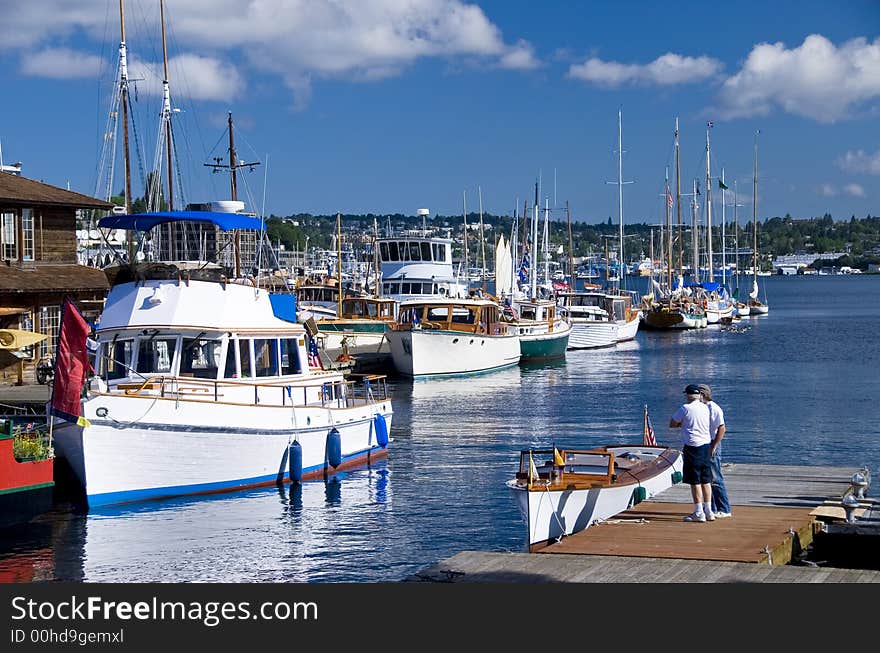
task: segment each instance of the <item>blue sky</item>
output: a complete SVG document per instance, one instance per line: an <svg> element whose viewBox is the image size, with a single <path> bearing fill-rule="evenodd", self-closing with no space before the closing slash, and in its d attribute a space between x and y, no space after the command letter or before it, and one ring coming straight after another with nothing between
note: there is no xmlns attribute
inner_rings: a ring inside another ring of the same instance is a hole
<svg viewBox="0 0 880 653"><path fill-rule="evenodd" d="M574 219L596 222L617 214L617 153L617 113L622 111L624 180L624 222L659 222L665 218L661 194L666 165L673 176L673 127L679 117L683 193L698 179L704 186L706 123L710 120L712 178L724 173L730 189L737 180L740 219L751 218L753 143L758 129L759 217L832 215L837 219L880 214L880 3L874 0L741 2L626 2L411 0L253 0L165 0L176 140L186 201L197 202L228 197L228 179L203 166L213 156L225 156L226 113L232 111L239 157L263 165L242 175L251 210L268 213L413 213L422 206L434 213L461 214L464 194L469 212L477 210L480 189L484 211L509 214L533 195L537 177L551 205L570 203ZM118 0L0 0L0 84L4 90L0 138L4 163L22 161L24 175L94 196L119 37ZM152 167L161 101L161 47L157 0L125 0L126 28L132 78L136 78L135 123L146 170ZM713 189L713 215L720 215L720 199ZM144 193L136 171L132 193ZM113 189L122 188L120 163Z"/></svg>

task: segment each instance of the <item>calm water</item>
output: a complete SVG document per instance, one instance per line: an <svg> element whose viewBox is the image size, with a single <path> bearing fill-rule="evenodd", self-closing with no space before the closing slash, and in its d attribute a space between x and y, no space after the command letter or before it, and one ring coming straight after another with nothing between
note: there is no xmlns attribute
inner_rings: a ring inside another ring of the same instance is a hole
<svg viewBox="0 0 880 653"><path fill-rule="evenodd" d="M294 488L258 490L204 498L166 501L77 514L61 508L0 537L0 579L111 582L172 581L275 582L357 582L396 581L463 550L525 551L525 528L504 485L518 461L518 450L531 446L581 447L641 439L643 407L647 403L658 441L678 444L678 431L666 427L688 382L708 382L727 416L725 459L735 462L870 467L876 481L869 494L877 497L880 480L880 336L880 276L762 277L771 309L770 315L744 319L738 331L717 328L671 333L640 332L635 341L608 351L571 351L562 362L506 370L475 378L394 383L393 390L395 413L388 459L373 468L349 473L329 483L313 482Z"/></svg>

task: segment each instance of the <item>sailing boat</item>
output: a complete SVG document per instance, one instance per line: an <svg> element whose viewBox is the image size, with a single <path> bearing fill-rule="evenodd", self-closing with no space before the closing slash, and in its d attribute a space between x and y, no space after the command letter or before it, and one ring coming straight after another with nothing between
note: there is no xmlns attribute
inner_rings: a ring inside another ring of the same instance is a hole
<svg viewBox="0 0 880 653"><path fill-rule="evenodd" d="M753 244L753 286L749 296L749 300L748 305L750 309L750 315L757 315L766 314L770 311L768 304L759 300L758 296L759 292L757 280L758 270L757 227L757 207L758 179L757 154L758 150L757 141L757 135L761 132L758 130L755 135L754 146L754 164L753 187L753 222L752 226Z"/></svg>
<svg viewBox="0 0 880 653"><path fill-rule="evenodd" d="M710 149L710 142L709 133L713 123L710 120L707 124L706 133L706 199L705 203L706 225L708 281L701 284L706 301L705 308L708 324L728 323L733 319L734 307L728 296L727 289L724 285L715 281L714 275L712 219ZM722 189L722 206L723 210L723 186Z"/></svg>
<svg viewBox="0 0 880 653"><path fill-rule="evenodd" d="M618 187L619 231L618 255L620 264L617 285L606 287L604 307L617 325L617 343L635 339L641 319L641 309L634 305L637 293L623 290L622 285L624 281L624 260L623 195L623 185L633 182L622 180L622 113L619 109L618 114L618 179L615 183Z"/></svg>
<svg viewBox="0 0 880 653"><path fill-rule="evenodd" d="M537 270L537 257L533 264L529 266L529 286L530 292L527 296L513 285L506 318L519 337L520 344L521 362L533 362L564 357L568 348L573 326L565 311L559 308L554 298L538 297ZM538 202L536 185L536 199L532 224L532 242L537 243ZM501 278L498 274L505 274L505 269L496 271L496 284ZM516 233L515 223L512 232Z"/></svg>
<svg viewBox="0 0 880 653"><path fill-rule="evenodd" d="M666 176L665 194L667 237L667 281L665 285L656 283L661 295L659 299L654 297L654 285L652 281L652 292L644 296L642 325L646 328L660 330L701 328L707 325L705 312L693 298L683 282L683 246L682 235L679 127L676 117L674 134L675 144L676 192L675 202L678 227L678 252L677 281L673 282L673 251L671 216L671 209L673 205L673 199L669 186L668 172ZM698 271L698 266L695 262L694 268Z"/></svg>

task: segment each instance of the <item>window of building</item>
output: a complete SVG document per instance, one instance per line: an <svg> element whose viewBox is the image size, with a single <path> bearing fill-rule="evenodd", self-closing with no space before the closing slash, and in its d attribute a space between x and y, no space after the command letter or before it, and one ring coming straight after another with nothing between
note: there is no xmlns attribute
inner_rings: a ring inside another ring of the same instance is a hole
<svg viewBox="0 0 880 653"><path fill-rule="evenodd" d="M34 232L34 217L32 209L24 208L21 213L23 240L22 260L27 261L34 261L34 245L35 241Z"/></svg>
<svg viewBox="0 0 880 653"><path fill-rule="evenodd" d="M55 350L55 345L59 331L61 306L44 306L39 308L39 332L48 337L40 343L39 357L54 356Z"/></svg>
<svg viewBox="0 0 880 653"><path fill-rule="evenodd" d="M5 260L14 260L18 258L17 246L15 213L11 212L0 213L0 244L2 244L2 258Z"/></svg>

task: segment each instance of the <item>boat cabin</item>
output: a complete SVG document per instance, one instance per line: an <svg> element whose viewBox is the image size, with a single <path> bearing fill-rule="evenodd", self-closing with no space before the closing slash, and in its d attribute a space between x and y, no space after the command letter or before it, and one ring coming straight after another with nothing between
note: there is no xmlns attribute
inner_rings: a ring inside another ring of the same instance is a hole
<svg viewBox="0 0 880 653"><path fill-rule="evenodd" d="M395 317L397 302L393 299L381 298L359 297L347 297L342 300L342 311L340 317L343 319L362 319L391 322L394 321Z"/></svg>
<svg viewBox="0 0 880 653"><path fill-rule="evenodd" d="M490 335L507 335L509 326L501 320L501 307L493 302L476 300L454 302L432 301L413 301L401 303L397 320L392 328L399 330L433 329Z"/></svg>

